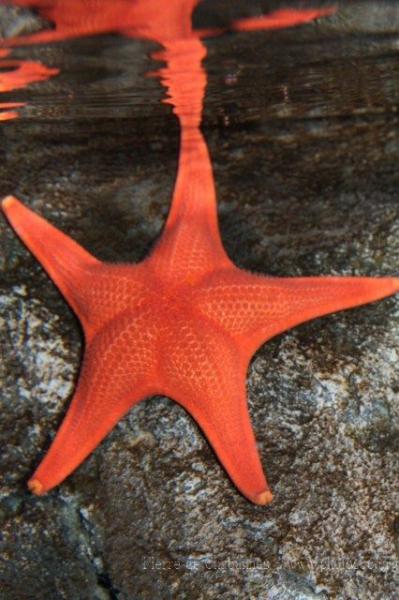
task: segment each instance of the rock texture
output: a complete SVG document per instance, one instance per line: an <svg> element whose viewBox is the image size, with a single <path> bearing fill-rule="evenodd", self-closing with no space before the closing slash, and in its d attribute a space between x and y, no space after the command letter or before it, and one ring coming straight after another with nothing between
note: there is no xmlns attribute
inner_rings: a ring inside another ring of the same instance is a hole
<svg viewBox="0 0 399 600"><path fill-rule="evenodd" d="M45 274L2 220L0 311L1 321L1 398L0 577L2 598L108 600L249 598L258 600L396 598L399 579L398 451L399 447L399 297L308 323L269 342L256 354L247 377L250 407L262 458L276 498L270 508L255 507L240 496L229 482L199 430L182 409L166 398L151 398L132 411L75 474L49 495L38 499L29 495L24 484L56 431L70 397L79 367L82 342L77 322ZM359 42L358 57L342 79L342 61L301 67L302 79L290 79L295 73L295 39L277 54L281 77L290 83L290 114L284 114L284 96L260 96L252 113L244 98L255 91L247 85L254 44L241 37L210 43L210 89L206 109L206 134L214 162L223 238L230 255L241 267L274 275L367 274L399 273L398 137L397 92L386 78L391 62L385 51L361 59L365 45ZM111 261L137 261L148 251L167 214L176 168L178 131L167 107L160 110L153 99L157 120L141 119L138 104L129 119L63 121L50 112L47 119L9 122L0 129L0 174L2 194L15 193L99 257ZM325 87L305 92L316 71L326 69ZM270 38L259 37L258 65L262 56L271 57ZM254 86L262 87L264 71L255 69ZM315 94L324 112L313 114ZM355 109L351 113L349 98L355 98Z"/></svg>
<svg viewBox="0 0 399 600"><path fill-rule="evenodd" d="M10 38L19 35L29 34L41 30L47 25L40 17L29 10L17 7L7 6L0 6L0 38Z"/></svg>

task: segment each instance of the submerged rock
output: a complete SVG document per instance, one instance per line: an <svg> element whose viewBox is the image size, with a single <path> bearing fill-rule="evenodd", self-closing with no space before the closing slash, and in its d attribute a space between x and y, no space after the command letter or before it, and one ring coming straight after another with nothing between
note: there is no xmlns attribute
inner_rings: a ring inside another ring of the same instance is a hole
<svg viewBox="0 0 399 600"><path fill-rule="evenodd" d="M2 598L60 598L137 600L175 598L255 598L259 600L377 598L395 599L397 595L399 535L398 508L399 380L399 297L310 322L272 340L256 353L247 377L250 410L264 466L276 498L268 508L256 507L241 497L227 478L198 428L180 407L165 398L151 398L132 410L77 472L44 498L30 496L25 483L50 443L69 402L80 363L82 340L77 322L48 278L2 219L0 311L1 319L1 483L0 492L1 550L0 577ZM348 114L349 97L335 97L331 114L305 116L292 88L293 113L285 116L263 98L264 111L242 112L229 104L230 93L217 96L211 80L205 132L214 162L223 240L232 259L243 268L279 276L331 274L380 275L398 273L399 253L398 157L397 116L390 108L374 112L363 99L394 99L393 90L370 85L371 57L363 64L360 58L349 70L350 87L356 74L360 83L357 100L366 110ZM18 120L2 127L1 194L15 193L100 258L111 261L137 261L145 255L160 230L168 210L176 168L178 132L166 106L163 125L134 116L129 120ZM216 65L220 41L210 47L210 64ZM339 71L330 70L328 81L343 86ZM237 97L247 104L238 79ZM216 124L211 118L216 110L221 118ZM234 53L241 37L233 38Z"/></svg>
<svg viewBox="0 0 399 600"><path fill-rule="evenodd" d="M21 35L25 35L42 30L46 26L46 22L30 10L18 7L6 6L0 6L0 40L3 38L10 38Z"/></svg>

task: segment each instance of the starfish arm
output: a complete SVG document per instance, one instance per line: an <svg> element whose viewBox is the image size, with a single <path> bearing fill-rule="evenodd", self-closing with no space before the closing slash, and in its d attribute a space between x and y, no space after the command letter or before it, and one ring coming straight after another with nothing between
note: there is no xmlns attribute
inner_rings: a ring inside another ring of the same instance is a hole
<svg viewBox="0 0 399 600"><path fill-rule="evenodd" d="M335 13L337 9L336 7L327 7L318 9L294 9L296 8L280 9L274 11L269 14L260 16L238 19L233 22L231 29L238 31L249 31L266 30L281 29L295 26L310 22L322 17L331 15Z"/></svg>
<svg viewBox="0 0 399 600"><path fill-rule="evenodd" d="M125 310L138 308L145 300L149 293L147 282L148 278L142 265L120 264L105 264L95 258L70 238L30 210L15 198L11 196L3 200L2 208L15 231L38 260L61 292L80 320L88 340L110 320Z"/></svg>
<svg viewBox="0 0 399 600"><path fill-rule="evenodd" d="M183 399L180 403L191 415L198 424L211 445L220 462L234 484L247 499L256 504L263 505L269 504L272 500L273 496L265 476L260 459L254 434L248 411L245 385L243 381L238 382L233 378L228 388L224 390L225 396L221 397L211 392L201 397L202 402L206 404L206 409L199 405L199 401Z"/></svg>
<svg viewBox="0 0 399 600"><path fill-rule="evenodd" d="M16 198L9 196L2 201L2 209L14 230L47 272L74 310L79 314L79 309L77 299L78 291L87 272L94 267L101 265L99 261L66 235L26 207Z"/></svg>
<svg viewBox="0 0 399 600"><path fill-rule="evenodd" d="M242 272L217 274L204 288L199 295L199 307L208 317L215 320L240 341L241 345L249 356L263 343L275 335L302 323L327 314L373 302L399 292L399 278L391 277L341 277L337 276L290 278L273 278Z"/></svg>
<svg viewBox="0 0 399 600"><path fill-rule="evenodd" d="M162 271L164 276L172 277L176 280L188 279L195 281L212 269L225 267L231 264L222 245L218 224L216 197L212 167L206 143L199 128L201 120L203 100L206 83L206 74L201 63L206 54L206 49L200 40L193 38L163 41L165 50L152 56L167 61L167 66L159 71L163 85L168 89L169 96L166 102L172 104L181 124L181 135L178 172L170 211L161 237L151 257L152 262Z"/></svg>
<svg viewBox="0 0 399 600"><path fill-rule="evenodd" d="M235 348L232 340L209 323L183 320L181 323L177 322L165 341L164 359L161 368L161 379L164 392L184 407L200 426L226 471L239 490L251 501L258 504L268 504L273 498L263 471L248 411L245 384L248 362L242 359L239 349Z"/></svg>
<svg viewBox="0 0 399 600"><path fill-rule="evenodd" d="M145 314L137 314L134 320L128 314L124 319L120 318L95 337L87 347L76 391L62 424L48 452L28 483L29 488L36 494L43 494L61 482L80 465L83 460L90 454L125 414L129 410L146 396L154 392L153 386L156 381L156 354L154 349L149 346L148 339L156 335L156 324L149 322Z"/></svg>
<svg viewBox="0 0 399 600"><path fill-rule="evenodd" d="M194 128L182 132L179 166L178 174L170 212L161 237L150 258L152 264L167 278L174 282L181 281L195 282L207 273L216 268L228 267L231 263L222 245L218 226L216 201L212 170L207 147L200 131Z"/></svg>

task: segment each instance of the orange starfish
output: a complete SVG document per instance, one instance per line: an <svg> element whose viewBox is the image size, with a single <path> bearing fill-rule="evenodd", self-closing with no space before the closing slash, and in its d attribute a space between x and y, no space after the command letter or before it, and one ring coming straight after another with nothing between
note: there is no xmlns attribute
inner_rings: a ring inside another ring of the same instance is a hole
<svg viewBox="0 0 399 600"><path fill-rule="evenodd" d="M43 494L68 476L101 441L126 412L146 396L160 394L171 397L185 408L199 424L234 483L248 499L258 504L266 504L273 499L261 467L247 408L245 382L249 361L258 347L273 336L309 319L376 300L399 291L399 278L333 277L277 278L252 274L236 268L225 254L219 234L212 174L207 149L197 128L182 133L180 168L172 205L163 234L149 257L138 265L114 265L101 263L68 237L25 207L14 196L3 200L3 209L14 229L47 271L81 321L86 339L85 355L78 385L71 405L51 448L29 482L30 489L37 494Z"/></svg>
<svg viewBox="0 0 399 600"><path fill-rule="evenodd" d="M272 496L262 469L247 409L245 382L249 361L258 347L276 334L312 318L379 299L399 291L399 278L324 277L283 279L251 274L235 267L224 251L218 228L215 191L212 170L207 148L199 128L206 77L201 65L206 50L195 35L190 35L190 24L187 20L179 31L180 39L157 34L165 49L155 56L168 62L159 72L182 128L179 169L171 208L163 234L149 257L138 265L114 265L101 263L65 235L10 196L3 201L3 210L17 233L47 271L81 321L86 341L85 356L76 392L64 421L49 451L29 482L30 489L37 494L43 494L66 478L101 441L124 414L147 395L164 394L174 399L190 413L203 430L232 480L247 498L258 504L268 504ZM189 0L187 6L193 7L197 1Z"/></svg>
<svg viewBox="0 0 399 600"><path fill-rule="evenodd" d="M277 29L304 24L319 18L332 15L336 10L335 6L315 8L282 8L265 15L234 20L228 28L216 28L204 30L193 30L191 20L192 13L201 0L67 0L0 0L0 4L10 4L23 7L31 7L39 12L42 17L54 23L54 28L7 40L3 43L7 46L18 46L35 43L46 43L111 32L117 32L126 36L137 37L159 41L181 37L205 37L219 35L229 29L241 31L248 31L266 29Z"/></svg>

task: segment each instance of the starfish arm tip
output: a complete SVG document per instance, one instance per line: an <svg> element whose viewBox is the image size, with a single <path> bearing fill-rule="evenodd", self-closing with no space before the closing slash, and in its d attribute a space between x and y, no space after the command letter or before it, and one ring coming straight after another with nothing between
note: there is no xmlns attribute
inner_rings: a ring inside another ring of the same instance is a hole
<svg viewBox="0 0 399 600"><path fill-rule="evenodd" d="M45 492L44 487L40 481L36 479L31 479L28 483L28 487L31 492L35 495L42 496Z"/></svg>
<svg viewBox="0 0 399 600"><path fill-rule="evenodd" d="M270 490L264 490L264 491L254 496L253 500L255 504L262 505L260 506L265 506L271 503L273 499L273 495Z"/></svg>
<svg viewBox="0 0 399 600"><path fill-rule="evenodd" d="M14 196L10 195L7 195L1 202L2 207L5 211L6 210L12 206L17 200Z"/></svg>

